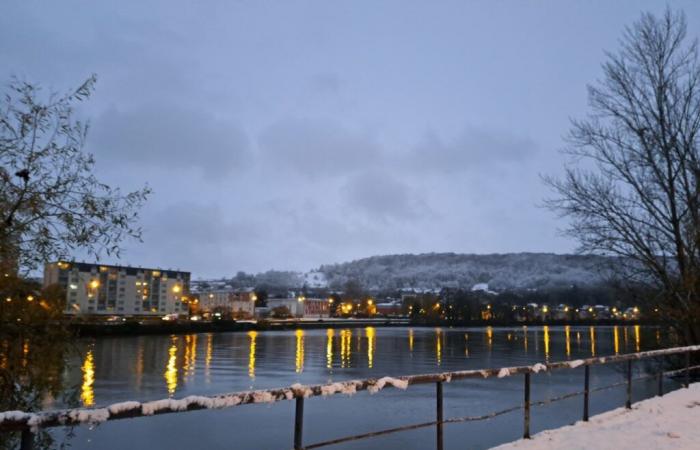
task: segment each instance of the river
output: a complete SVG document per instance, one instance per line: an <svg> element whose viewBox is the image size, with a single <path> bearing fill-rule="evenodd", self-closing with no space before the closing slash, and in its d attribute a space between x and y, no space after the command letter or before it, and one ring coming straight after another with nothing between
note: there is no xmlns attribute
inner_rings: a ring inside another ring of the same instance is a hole
<svg viewBox="0 0 700 450"><path fill-rule="evenodd" d="M485 328L368 328L101 338L81 341L75 357L64 372L67 384L77 387L82 406L98 406L126 400L143 400L213 394L243 390L288 386L294 383L313 384L350 379L529 364L647 350L663 346L665 337L659 328L634 326L602 327L539 327ZM69 442L74 449L110 449L205 448L276 449L291 448L294 412L294 402L282 402L274 404L248 405L225 410L202 411L109 422L96 427L78 427ZM434 420L435 386L422 384L403 391L388 389L374 395L363 392L350 397L314 398L306 400L304 439L307 443L411 423ZM455 381L444 385L445 417L483 414L522 403L522 376L497 379ZM522 412L518 411L486 421L445 425L445 448L484 448L519 438L522 432ZM427 428L330 447L341 449L434 449L435 429ZM532 399L537 400L582 389L583 369L533 375ZM582 399L578 397L533 409L532 432L574 422L580 418ZM624 405L624 387L591 395L591 414ZM619 367L593 367L591 381L593 388L624 379ZM655 381L635 383L635 401L653 395ZM676 384L669 379L669 390Z"/></svg>

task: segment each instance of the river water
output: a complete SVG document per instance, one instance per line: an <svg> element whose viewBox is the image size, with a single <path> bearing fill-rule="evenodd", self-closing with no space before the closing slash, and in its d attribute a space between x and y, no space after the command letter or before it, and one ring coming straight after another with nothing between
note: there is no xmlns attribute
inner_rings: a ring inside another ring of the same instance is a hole
<svg viewBox="0 0 700 450"><path fill-rule="evenodd" d="M295 383L314 384L351 379L530 364L543 361L558 361L660 348L665 340L662 330L650 327L535 327L503 328L368 328L101 338L81 342L76 356L64 373L69 385L77 386L83 406L99 406L126 400L147 400L287 386ZM247 405L226 410L202 411L109 422L96 427L79 427L69 442L75 449L283 449L292 447L294 401L273 404ZM314 398L306 400L304 442L308 443L412 423L435 420L435 386L422 384L403 391L390 388L373 395L363 392L350 397ZM444 384L445 417L485 414L522 403L523 376L498 379L464 380ZM485 448L519 438L522 432L522 411L518 411L485 421L445 425L445 449ZM427 428L328 447L342 449L426 449L435 447L435 429ZM538 400L582 389L583 367L578 369L533 375L532 400ZM568 424L580 419L582 399L578 397L533 409L532 432ZM591 414L624 405L624 387L592 394ZM620 367L593 367L591 381L593 387L621 381L624 376ZM634 387L635 401L653 395L656 383L640 381ZM670 379L667 388L675 388Z"/></svg>

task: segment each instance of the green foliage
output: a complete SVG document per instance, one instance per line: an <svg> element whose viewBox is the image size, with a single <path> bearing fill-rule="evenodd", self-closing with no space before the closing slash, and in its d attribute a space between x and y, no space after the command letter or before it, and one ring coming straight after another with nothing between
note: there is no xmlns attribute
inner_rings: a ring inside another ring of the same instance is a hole
<svg viewBox="0 0 700 450"><path fill-rule="evenodd" d="M126 237L140 238L141 230L135 224L138 218L138 211L150 192L148 188L126 193L100 182L93 173L94 160L91 154L83 150L89 124L74 118L74 109L77 103L84 101L92 94L97 78L92 75L74 91L61 95L54 93L44 96L36 84L15 80L11 82L0 104L0 268L4 271L20 268L32 271L48 260L70 258L72 251L79 248L96 257L103 253L119 255L121 241Z"/></svg>

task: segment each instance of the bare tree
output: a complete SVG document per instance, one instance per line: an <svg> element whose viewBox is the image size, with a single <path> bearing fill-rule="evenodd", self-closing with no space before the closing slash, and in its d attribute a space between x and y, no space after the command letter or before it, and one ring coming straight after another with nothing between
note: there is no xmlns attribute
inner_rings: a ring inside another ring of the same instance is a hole
<svg viewBox="0 0 700 450"><path fill-rule="evenodd" d="M662 18L646 13L624 32L619 52L607 54L608 61L603 64L603 78L587 89L592 112L586 119L572 121L567 152L575 157L576 164L568 166L563 177L544 179L556 192L556 197L547 201L548 206L570 219L568 233L579 240L582 251L618 256L615 263L629 280L652 289L657 295L654 306L677 330L686 342L700 343L700 298L700 162L698 150L698 133L700 129L700 75L697 40L688 41L685 15L667 10Z"/></svg>
<svg viewBox="0 0 700 450"><path fill-rule="evenodd" d="M31 270L51 259L69 257L73 250L80 248L95 256L118 253L123 239L127 237L140 238L141 231L136 225L139 209L151 190L146 188L126 194L99 181L93 174L94 160L92 155L83 151L88 125L74 118L74 105L88 98L92 92L96 81L95 76L91 76L77 89L64 95L52 94L44 95L35 84L13 80L0 104L0 268L6 273L20 268Z"/></svg>

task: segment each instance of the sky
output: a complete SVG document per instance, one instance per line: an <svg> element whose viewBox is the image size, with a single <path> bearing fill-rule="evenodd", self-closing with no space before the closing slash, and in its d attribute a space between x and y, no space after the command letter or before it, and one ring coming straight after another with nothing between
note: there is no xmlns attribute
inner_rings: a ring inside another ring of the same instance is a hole
<svg viewBox="0 0 700 450"><path fill-rule="evenodd" d="M94 73L99 77L95 94L78 111L92 123L85 150L95 155L97 175L106 182L130 191L148 184L154 192L142 211L143 242L125 241L121 259L106 262L192 271L194 277L231 276L238 271L299 270L381 254L441 252L474 253L537 252L570 253L577 243L560 235L567 223L541 204L551 194L540 176L560 174L567 159L561 154L571 119L587 114L586 86L600 77L606 51L616 51L622 31L645 11L662 13L667 3L657 1L330 1L262 0L216 1L145 0L141 1L4 1L0 19L0 90L5 89L12 76L42 84L46 91L67 91ZM686 11L691 38L700 27L700 3L678 0L667 4Z"/></svg>

